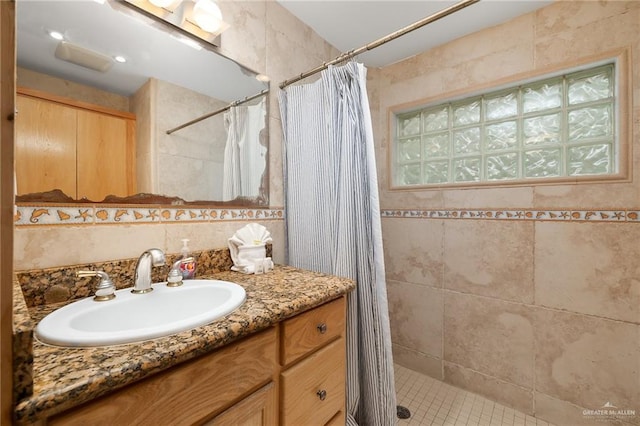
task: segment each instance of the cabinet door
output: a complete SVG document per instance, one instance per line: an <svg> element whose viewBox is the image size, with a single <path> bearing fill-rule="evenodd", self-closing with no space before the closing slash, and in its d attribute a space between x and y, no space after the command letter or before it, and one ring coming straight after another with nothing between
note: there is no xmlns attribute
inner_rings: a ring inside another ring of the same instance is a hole
<svg viewBox="0 0 640 426"><path fill-rule="evenodd" d="M239 402L207 423L204 426L269 426L277 424L277 397L274 384L270 383Z"/></svg>
<svg viewBox="0 0 640 426"><path fill-rule="evenodd" d="M18 95L17 104L15 161L17 184L17 194L23 194L61 189L64 193L72 197L76 198L76 110L54 102Z"/></svg>
<svg viewBox="0 0 640 426"><path fill-rule="evenodd" d="M78 198L85 197L93 201L101 201L108 195L125 196L135 194L135 122L128 119L103 114L86 110L78 110L77 148L77 160Z"/></svg>

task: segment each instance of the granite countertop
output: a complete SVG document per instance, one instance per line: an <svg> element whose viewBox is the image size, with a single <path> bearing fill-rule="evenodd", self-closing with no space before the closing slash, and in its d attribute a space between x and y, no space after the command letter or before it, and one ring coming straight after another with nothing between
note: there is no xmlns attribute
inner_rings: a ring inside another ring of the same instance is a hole
<svg viewBox="0 0 640 426"><path fill-rule="evenodd" d="M233 313L208 325L169 336L132 344L90 348L65 348L46 345L34 338L33 347L33 394L19 401L15 410L16 423L25 424L59 413L177 364L206 353L253 333L269 327L285 319L339 297L356 288L352 280L298 269L286 266L276 266L273 271L262 275L247 275L230 271L201 276L197 278L209 278L235 282L245 288L247 297L245 303ZM28 309L34 323L59 306L46 305Z"/></svg>

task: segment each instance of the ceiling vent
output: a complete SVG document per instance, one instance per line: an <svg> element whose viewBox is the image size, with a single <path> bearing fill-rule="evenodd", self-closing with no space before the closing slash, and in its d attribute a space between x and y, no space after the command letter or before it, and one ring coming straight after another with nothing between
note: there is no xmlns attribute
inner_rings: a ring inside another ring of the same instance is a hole
<svg viewBox="0 0 640 426"><path fill-rule="evenodd" d="M61 41L56 48L55 54L56 58L70 62L80 66L104 73L112 67L113 63L113 59L110 57L70 43L69 42Z"/></svg>

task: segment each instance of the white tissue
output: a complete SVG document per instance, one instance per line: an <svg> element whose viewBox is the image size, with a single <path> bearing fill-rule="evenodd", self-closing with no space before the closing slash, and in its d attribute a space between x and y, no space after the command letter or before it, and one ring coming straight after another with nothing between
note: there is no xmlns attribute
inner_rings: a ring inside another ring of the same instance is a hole
<svg viewBox="0 0 640 426"><path fill-rule="evenodd" d="M255 272L254 264L256 260L266 259L266 244L272 241L270 232L262 225L255 223L249 223L235 233L228 241L231 257L234 263L232 270L250 274Z"/></svg>
<svg viewBox="0 0 640 426"><path fill-rule="evenodd" d="M255 273L255 261L256 260L252 259L250 264L243 266L237 266L235 265L231 267L232 270L247 274L251 274ZM271 257L267 257L262 259L263 271L265 273L272 271L274 267L273 261L272 261Z"/></svg>

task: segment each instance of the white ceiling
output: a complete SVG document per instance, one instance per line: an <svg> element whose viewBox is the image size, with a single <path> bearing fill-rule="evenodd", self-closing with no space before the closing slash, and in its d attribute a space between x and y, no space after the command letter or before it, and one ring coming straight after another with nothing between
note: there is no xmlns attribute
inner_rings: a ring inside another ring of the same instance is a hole
<svg viewBox="0 0 640 426"><path fill-rule="evenodd" d="M359 48L456 3L455 1L435 0L392 1L383 0L278 0L279 3L312 28L324 39L343 52ZM450 41L485 28L491 27L552 3L554 1L532 0L481 0L481 1L359 56L358 60L368 66L379 67L389 65Z"/></svg>
<svg viewBox="0 0 640 426"><path fill-rule="evenodd" d="M17 25L18 65L126 95L133 93L150 75L229 102L257 93L264 88L251 74L234 63L206 50L199 52L169 37L166 33L112 9L113 0L103 5L89 0L64 1L58 0L20 0L17 4ZM277 0L281 4L342 52L361 47L451 5L456 2L445 0ZM547 5L553 1L533 0L482 0L475 4L380 47L359 56L358 60L373 68L388 65L470 33L486 28ZM116 64L106 73L101 73L56 59L53 54L58 43L47 35L47 31L53 29L63 32L68 41L110 56L120 53L130 60L125 64Z"/></svg>
<svg viewBox="0 0 640 426"><path fill-rule="evenodd" d="M151 77L166 81L224 101L231 102L260 92L268 86L255 79L255 75L227 58L206 49L196 50L178 40L186 38L169 26L156 23L142 15L112 1L101 4L95 1L83 0L19 0L17 4L16 16L17 26L17 58L18 66L126 96L130 96ZM59 42L48 35L51 30L62 32L65 41L108 57L122 55L127 59L127 63L115 63L107 72L100 72L58 59L54 54Z"/></svg>

